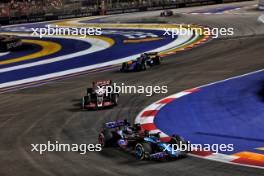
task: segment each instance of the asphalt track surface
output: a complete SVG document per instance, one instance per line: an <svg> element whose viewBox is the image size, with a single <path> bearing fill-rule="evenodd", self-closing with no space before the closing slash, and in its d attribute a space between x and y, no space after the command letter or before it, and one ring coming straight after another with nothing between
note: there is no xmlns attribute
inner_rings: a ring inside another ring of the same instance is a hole
<svg viewBox="0 0 264 176"><path fill-rule="evenodd" d="M264 44L264 37L261 33L262 26L256 22L257 14L250 14L243 16L212 16L203 18L194 16L171 17L165 20L192 22L223 26L234 26L239 31L234 38L221 38L188 51L179 53L165 58L162 65L145 72L131 73L120 73L116 71L111 71L78 77L56 82L39 87L31 88L1 95L0 100L0 172L0 176L61 175L88 175L99 176L134 175L157 176L161 175L202 176L232 176L236 175L243 176L257 176L264 175L264 170L232 165L190 157L180 160L169 162L139 161L129 154L115 149L109 149L99 153L93 152L82 155L76 152L52 152L41 155L30 151L32 143L46 143L57 139L61 143L97 143L97 134L102 122L123 118L133 120L138 113L146 106L157 100L177 92L208 83L239 75L264 68L263 52ZM97 111L80 111L79 106L79 99L84 95L86 87L90 86L91 82L98 79L110 79L119 83L123 82L127 85L167 85L169 89L168 95L155 95L148 97L141 95L121 95L118 107ZM131 15L130 19L137 18L137 15L143 16L145 13ZM146 13L147 16L156 16L158 12Z"/></svg>

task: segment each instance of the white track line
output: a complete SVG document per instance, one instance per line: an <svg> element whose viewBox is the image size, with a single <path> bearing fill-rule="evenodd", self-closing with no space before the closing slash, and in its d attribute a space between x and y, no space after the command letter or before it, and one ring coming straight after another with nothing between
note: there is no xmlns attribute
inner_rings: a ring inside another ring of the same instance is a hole
<svg viewBox="0 0 264 176"><path fill-rule="evenodd" d="M0 57L6 55L10 53L11 52L3 52L5 53L0 53Z"/></svg>
<svg viewBox="0 0 264 176"><path fill-rule="evenodd" d="M107 42L97 38L88 38L86 39L78 38L79 41L80 40L85 42L91 44L91 48L90 46L88 49L74 53L69 54L61 56L55 57L56 58L46 59L44 60L31 63L23 64L16 66L0 69L0 73L8 72L10 71L22 69L31 67L41 65L47 64L60 61L66 60L85 55L95 52L101 51L111 46L110 45L108 42ZM77 40L77 39L77 38L71 37L65 37L67 36L62 37L56 36L52 36L52 38L60 38L69 39L73 39ZM25 36L27 35L18 34L21 36Z"/></svg>
<svg viewBox="0 0 264 176"><path fill-rule="evenodd" d="M62 76L75 73L89 70L107 66L112 65L118 64L129 60L134 59L140 56L140 54L135 54L137 55L134 55L119 59L107 62L92 65L63 71L49 74L41 76L38 76L10 82L0 84L0 88L2 88L21 84L38 81L45 79ZM66 57L67 56L62 56L55 58L50 59L36 62L27 64L24 64L12 67L1 69L0 68L0 73L31 67L50 63L68 59L79 56L87 54L91 52L91 49L87 49L90 51L88 53L85 49L85 51L83 51L76 53L71 54ZM153 50L147 51L145 52L158 52L166 50L175 47L180 47L185 44L192 38L192 34L190 32L190 35L182 35L178 36L178 38L172 42L166 45L159 48ZM104 49L108 46L106 42L96 39L98 40L95 39L97 43L97 45L104 45L99 48L99 49L93 51L99 51ZM196 35L190 42L197 39L198 35Z"/></svg>
<svg viewBox="0 0 264 176"><path fill-rule="evenodd" d="M186 96L192 93L190 90L192 90L197 89L198 91L203 88L209 86L222 83L228 81L232 80L251 75L262 72L264 72L264 69L260 69L262 70L259 70L244 74L236 76L219 81L200 86L196 88L183 91L169 96L155 102L143 109L137 116L134 123L138 123L142 125L151 124L155 126L154 121L156 115L148 116L143 116L143 113L147 111L157 111L157 112L163 108L168 103L159 103L167 99L176 99L172 101L177 101L177 99L181 97ZM212 160L225 163L236 165L251 167L255 168L264 169L264 167L253 165L245 164L234 162L232 162L241 157L236 156L223 154L219 153L213 153L207 156L203 156L192 154L189 155L205 159ZM169 136L163 132L159 129L154 129L150 131L152 132L160 132L164 135L161 136L165 138Z"/></svg>

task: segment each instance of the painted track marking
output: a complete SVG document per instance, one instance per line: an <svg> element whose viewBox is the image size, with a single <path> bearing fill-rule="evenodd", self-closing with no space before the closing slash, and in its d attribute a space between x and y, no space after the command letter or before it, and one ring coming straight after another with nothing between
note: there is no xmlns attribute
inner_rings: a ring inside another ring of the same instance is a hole
<svg viewBox="0 0 264 176"><path fill-rule="evenodd" d="M215 82L204 85L191 89L187 90L174 94L162 99L155 102L145 108L137 115L135 119L135 123L137 123L141 124L142 128L149 130L151 130L150 132L152 133L161 132L161 138L163 141L167 141L171 138L170 137L159 129L158 129L154 123L154 121L155 117L159 110L165 106L172 101L195 92L199 91L205 87L213 85L218 84L231 80L243 77L262 72L264 72L264 68L256 71L241 75ZM199 152L195 152L190 155L193 156L198 157L200 158L212 160L226 163L231 164L244 166L257 168L264 169L264 164L263 160L258 160L264 156L256 155L250 155L250 153L238 153L233 155L219 154L221 153L205 152L201 151ZM153 112L148 116L144 115L149 112ZM257 158L257 160L251 160L253 159L249 157Z"/></svg>

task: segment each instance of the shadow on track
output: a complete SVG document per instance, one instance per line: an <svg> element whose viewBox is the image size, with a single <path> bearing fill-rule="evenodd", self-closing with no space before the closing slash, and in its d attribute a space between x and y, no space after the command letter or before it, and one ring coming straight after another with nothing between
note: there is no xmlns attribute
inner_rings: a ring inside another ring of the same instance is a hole
<svg viewBox="0 0 264 176"><path fill-rule="evenodd" d="M105 148L107 149L103 149L99 154L103 156L103 157L112 158L110 159L115 158L123 161L118 161L118 164L123 165L131 165L139 167L140 166L155 165L174 162L176 163L176 162L180 161L186 158L182 158L167 160L169 159L146 160L140 160L135 157L132 152L133 151L128 151L116 148Z"/></svg>
<svg viewBox="0 0 264 176"><path fill-rule="evenodd" d="M73 102L73 108L66 109L71 112L91 111L101 111L108 110L113 108L113 106L109 106L100 108L96 108L84 109L81 108L82 104L81 101L83 100L79 99L72 99L71 102Z"/></svg>

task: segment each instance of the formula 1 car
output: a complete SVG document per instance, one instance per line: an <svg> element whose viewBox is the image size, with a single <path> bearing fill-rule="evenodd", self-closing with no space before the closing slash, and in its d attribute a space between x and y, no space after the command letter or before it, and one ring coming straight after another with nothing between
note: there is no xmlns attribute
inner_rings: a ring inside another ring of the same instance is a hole
<svg viewBox="0 0 264 176"><path fill-rule="evenodd" d="M106 81L101 81L93 82L93 87L91 88L87 88L87 94L82 99L82 109L96 109L104 107L115 106L118 104L119 95L118 93L114 93L114 89L111 81L109 80L104 80Z"/></svg>
<svg viewBox="0 0 264 176"><path fill-rule="evenodd" d="M144 140L137 143L135 147L135 154L137 158L141 160L148 159L164 159L162 158L171 159L175 159L179 158L186 157L188 152L190 152L188 147L189 145L182 137L177 135L173 135L169 142L162 142L160 139L160 133L155 133L157 134L151 134L145 135ZM185 145L185 148L178 148L182 146Z"/></svg>
<svg viewBox="0 0 264 176"><path fill-rule="evenodd" d="M22 41L19 37L15 36L7 35L0 35L0 51L7 51L11 49L16 48L22 45Z"/></svg>
<svg viewBox="0 0 264 176"><path fill-rule="evenodd" d="M161 59L157 52L148 52L150 53L146 53L140 54L142 55L135 60L132 60L122 63L122 67L121 67L120 71L124 72L135 71L142 71L147 69L147 66L151 67L155 65L160 65L161 63Z"/></svg>
<svg viewBox="0 0 264 176"><path fill-rule="evenodd" d="M99 134L98 140L102 147L119 147L117 146L124 148L135 145L137 141L143 138L143 133L142 133L140 125L136 124L137 125L131 126L130 123L126 120L116 120L118 121L113 121L105 123L102 128L101 132Z"/></svg>
<svg viewBox="0 0 264 176"><path fill-rule="evenodd" d="M102 147L118 147L126 150L134 154L138 159L143 160L148 159L146 160L157 159L171 159L183 157L187 155L188 151L188 147L182 151L180 148L174 148L173 145L181 146L178 144L185 144L187 147L187 142L181 137L177 135L173 136L169 142L162 142L160 139L160 134L158 133L154 134L150 134L149 131L143 131L140 126L136 124L132 126L125 120L119 120L105 123L99 135L98 140Z"/></svg>
<svg viewBox="0 0 264 176"><path fill-rule="evenodd" d="M173 11L169 10L164 10L166 11L162 11L160 14L161 17L165 17L172 16L173 15Z"/></svg>

